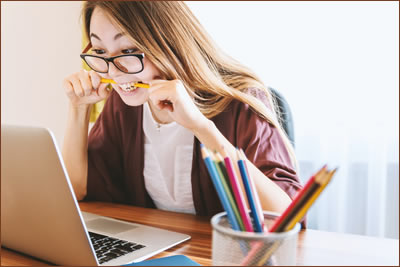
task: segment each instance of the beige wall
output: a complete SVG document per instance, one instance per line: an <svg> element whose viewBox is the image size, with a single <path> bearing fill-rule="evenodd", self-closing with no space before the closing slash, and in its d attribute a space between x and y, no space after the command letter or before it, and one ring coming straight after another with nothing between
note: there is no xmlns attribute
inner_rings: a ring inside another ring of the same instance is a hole
<svg viewBox="0 0 400 267"><path fill-rule="evenodd" d="M40 2L14 2L1 2L1 123L20 124L48 127L53 131L60 145L63 139L67 109L67 100L62 87L62 80L68 74L79 70L81 63L79 55L81 47L80 14L81 2Z"/></svg>

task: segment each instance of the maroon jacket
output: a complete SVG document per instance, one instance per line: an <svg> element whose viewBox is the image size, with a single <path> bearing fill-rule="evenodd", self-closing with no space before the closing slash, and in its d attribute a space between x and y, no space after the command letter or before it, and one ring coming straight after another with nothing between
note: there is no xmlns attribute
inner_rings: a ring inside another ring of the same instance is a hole
<svg viewBox="0 0 400 267"><path fill-rule="evenodd" d="M93 200L120 203L151 208L156 208L145 188L143 172L144 166L144 133L142 128L143 106L133 107L125 105L117 93L113 91L107 101L101 114L89 134L88 153L88 179L86 200ZM268 177L279 185L292 199L301 186L294 168L290 162L289 155L284 145L283 141L276 128L257 115L247 104L234 100L229 104L225 110L216 116L212 120L223 135L235 146L243 149L248 159L252 162ZM222 211L223 209L201 155L199 139L195 138L194 143L192 171L191 175L193 198L196 214L210 216Z"/></svg>

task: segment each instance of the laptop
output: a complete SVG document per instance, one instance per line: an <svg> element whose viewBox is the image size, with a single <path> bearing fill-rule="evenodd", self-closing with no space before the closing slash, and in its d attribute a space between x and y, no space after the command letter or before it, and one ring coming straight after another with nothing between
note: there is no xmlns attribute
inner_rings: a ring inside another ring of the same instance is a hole
<svg viewBox="0 0 400 267"><path fill-rule="evenodd" d="M121 265L141 261L191 238L189 235L110 218L80 211L75 195L54 136L51 131L45 128L24 126L6 125L1 124L1 245L10 249L21 252L53 264L89 266L98 265Z"/></svg>

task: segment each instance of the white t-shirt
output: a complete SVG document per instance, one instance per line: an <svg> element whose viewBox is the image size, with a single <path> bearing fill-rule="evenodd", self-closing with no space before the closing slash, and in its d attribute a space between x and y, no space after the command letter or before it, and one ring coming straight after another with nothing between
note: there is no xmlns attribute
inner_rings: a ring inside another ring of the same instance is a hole
<svg viewBox="0 0 400 267"><path fill-rule="evenodd" d="M146 189L158 209L195 214L195 210L193 202L191 178L194 138L193 133L175 122L167 124L157 124L153 117L151 111L147 102L143 106L143 128L145 137L144 152L144 177Z"/></svg>

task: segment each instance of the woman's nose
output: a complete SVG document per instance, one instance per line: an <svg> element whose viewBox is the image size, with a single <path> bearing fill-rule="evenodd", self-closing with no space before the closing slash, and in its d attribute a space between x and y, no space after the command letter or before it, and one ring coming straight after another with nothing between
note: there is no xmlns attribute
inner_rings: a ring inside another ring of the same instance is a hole
<svg viewBox="0 0 400 267"><path fill-rule="evenodd" d="M115 77L120 75L124 73L122 72L115 66L113 62L110 62L109 64L108 75L111 77Z"/></svg>

